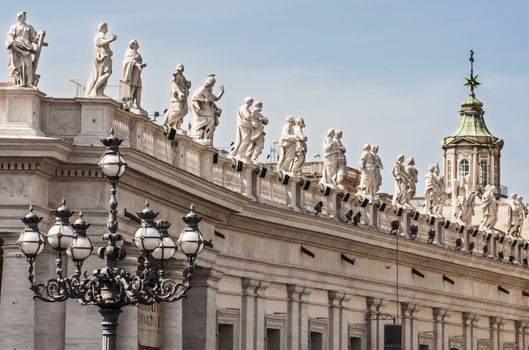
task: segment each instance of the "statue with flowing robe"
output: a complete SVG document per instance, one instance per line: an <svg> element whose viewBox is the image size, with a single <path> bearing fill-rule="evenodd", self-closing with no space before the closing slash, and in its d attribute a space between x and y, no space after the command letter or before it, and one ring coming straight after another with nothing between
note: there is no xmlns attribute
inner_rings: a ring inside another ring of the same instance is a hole
<svg viewBox="0 0 529 350"><path fill-rule="evenodd" d="M414 198L416 194L416 185L418 181L418 171L415 167L415 162L413 157L407 158L406 164L407 164L405 169L407 176L408 183L407 184L407 192L405 196L405 205L411 206L410 202L412 198Z"/></svg>
<svg viewBox="0 0 529 350"><path fill-rule="evenodd" d="M255 101L254 108L252 115L252 127L250 143L246 155L246 159L250 161L255 164L257 163L257 159L260 155L264 147L265 137L264 126L268 124L268 119L264 116L261 113L263 105L261 101Z"/></svg>
<svg viewBox="0 0 529 350"><path fill-rule="evenodd" d="M253 117L253 113L251 107L254 101L252 97L247 97L244 99L244 103L237 111L236 127L237 129L235 143L232 152L230 153L230 157L239 159L246 160L246 155L251 142L252 121Z"/></svg>
<svg viewBox="0 0 529 350"><path fill-rule="evenodd" d="M519 236L520 232L520 220L522 208L518 199L518 195L514 192L508 202L508 208L507 229L507 233L510 235Z"/></svg>
<svg viewBox="0 0 529 350"><path fill-rule="evenodd" d="M372 158L373 156L375 166L374 168L374 172L376 179L376 181L372 184L374 188L370 191L373 193L377 193L380 189L382 184L382 179L381 170L383 169L383 165L380 156L378 155L379 147L378 145L373 145L371 148Z"/></svg>
<svg viewBox="0 0 529 350"><path fill-rule="evenodd" d="M189 95L189 90L191 86L191 82L186 79L184 75L184 64L177 64L175 71L172 75L171 93L169 105L166 116L161 124L168 133L169 128L174 128L178 134L182 134L184 133L181 127L184 118L188 113L188 104L187 100Z"/></svg>
<svg viewBox="0 0 529 350"><path fill-rule="evenodd" d="M343 135L343 131L336 128L334 138L335 147L337 150L337 159L336 161L337 165L337 169L335 181L336 185L340 188L343 188L342 181L346 179L347 175L347 162L345 152L346 154L346 149L343 144L341 140Z"/></svg>
<svg viewBox="0 0 529 350"><path fill-rule="evenodd" d="M393 206L397 207L400 206L407 206L406 199L408 188L409 179L403 164L404 160L404 155L399 155L394 166L392 170L392 174L394 178L394 185L395 189L392 201Z"/></svg>
<svg viewBox="0 0 529 350"><path fill-rule="evenodd" d="M480 229L486 231L490 231L494 230L498 217L498 207L494 193L495 191L495 186L491 185L487 185L481 199L481 209L482 219L480 225Z"/></svg>
<svg viewBox="0 0 529 350"><path fill-rule="evenodd" d="M108 83L108 81L112 73L112 57L113 53L110 48L110 44L116 40L118 35L114 34L109 38L105 37L108 31L108 27L107 23L100 23L98 26L98 32L95 36L93 41L95 46L96 52L92 74L86 86L85 95L87 97L100 97L105 96L104 91Z"/></svg>
<svg viewBox="0 0 529 350"><path fill-rule="evenodd" d="M45 32L36 32L34 28L26 23L27 13L24 11L17 14L17 22L11 26L6 37L5 45L9 52L8 65L8 75L12 77L14 86L31 88L35 87L39 77L36 73L36 64L38 61L38 55L41 46L48 45L42 42ZM37 51L35 48L33 44L37 44Z"/></svg>
<svg viewBox="0 0 529 350"><path fill-rule="evenodd" d="M191 124L191 136L200 142L212 146L214 133L219 123L219 119L222 111L215 103L224 95L224 88L222 85L218 94L213 94L213 88L216 82L215 75L213 74L209 74L203 84L193 92L191 100L191 111L192 115Z"/></svg>
<svg viewBox="0 0 529 350"><path fill-rule="evenodd" d="M338 152L339 152L335 138L336 129L331 128L327 132L324 139L323 144L323 149L324 159L322 167L322 176L320 180L320 185L324 186L328 186L335 189L337 185L336 180L338 169Z"/></svg>
<svg viewBox="0 0 529 350"><path fill-rule="evenodd" d="M305 126L303 118L296 118L295 122L295 126L293 128L296 145L294 161L292 163L291 172L293 176L301 176L303 167L305 162L307 150L307 136L304 134L303 129Z"/></svg>
<svg viewBox="0 0 529 350"><path fill-rule="evenodd" d="M276 166L276 170L280 172L290 172L296 151L296 141L293 128L295 123L295 118L289 115L286 119L286 121L282 128L281 136L278 143L280 148L279 153L279 158Z"/></svg>
<svg viewBox="0 0 529 350"><path fill-rule="evenodd" d="M521 235L523 234L523 230L524 222L526 219L529 213L529 209L528 211L526 204L523 201L523 197L519 195L518 196L518 200L521 210L520 209L519 228L519 234Z"/></svg>
<svg viewBox="0 0 529 350"><path fill-rule="evenodd" d="M123 91L121 91L121 96L129 110L141 114L147 115L147 113L141 106L141 98L142 84L141 75L142 71L148 64L143 63L142 56L138 53L139 45L136 39L129 42L129 48L127 49L123 63L123 78L122 76Z"/></svg>
<svg viewBox="0 0 529 350"><path fill-rule="evenodd" d="M363 151L359 163L359 168L361 172L360 181L358 188L360 194L366 196L370 197L374 197L376 193L376 189L378 185L378 181L376 165L376 160L375 156L371 151L371 147L368 143L363 146Z"/></svg>

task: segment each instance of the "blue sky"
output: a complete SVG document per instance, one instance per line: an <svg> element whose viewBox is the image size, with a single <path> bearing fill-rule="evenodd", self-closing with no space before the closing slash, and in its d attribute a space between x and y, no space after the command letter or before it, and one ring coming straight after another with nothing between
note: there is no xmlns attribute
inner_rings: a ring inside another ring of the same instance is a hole
<svg viewBox="0 0 529 350"><path fill-rule="evenodd" d="M117 82L121 74L121 63L129 39L138 39L143 59L148 65L143 75L143 105L149 111L162 111L167 107L170 85L170 75L177 63L185 63L187 77L196 89L208 73L216 73L218 85L225 85L226 93L219 105L223 110L220 125L215 137L215 146L227 146L235 137L235 112L246 95L263 101L263 112L268 118L266 156L271 140L278 138L286 114L304 116L309 140L309 155L320 153L323 136L329 127L343 129L349 164L356 167L362 144L377 143L385 166L383 191L393 192L390 170L397 155L402 153L415 158L419 172L419 195L423 189L423 176L428 165L443 158L439 141L456 128L459 106L467 94L463 79L468 73L468 50L473 49L476 54L476 70L483 85L477 90L477 97L485 103L485 118L490 130L506 141L502 156L502 183L511 190L529 196L526 186L529 170L525 138L529 124L525 104L529 84L528 3L524 1L426 1L422 0L308 1L271 1L126 1L12 1L2 4L0 27L6 33L19 10L28 10L28 22L38 30L46 30L49 47L44 49L39 69L42 76L39 88L52 97L72 96L69 79L83 82L89 77L93 56L92 40L99 22L108 21L110 32L118 34L118 41L111 46L114 52L114 74L111 80ZM7 62L7 50L0 50L0 62ZM0 80L7 80L6 69L0 69Z"/></svg>

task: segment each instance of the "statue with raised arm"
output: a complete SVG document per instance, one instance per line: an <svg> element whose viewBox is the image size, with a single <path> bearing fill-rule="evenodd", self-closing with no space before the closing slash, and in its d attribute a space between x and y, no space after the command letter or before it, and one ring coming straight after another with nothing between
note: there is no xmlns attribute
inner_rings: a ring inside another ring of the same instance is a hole
<svg viewBox="0 0 529 350"><path fill-rule="evenodd" d="M413 157L407 158L405 171L406 171L408 183L407 184L407 190L405 198L405 205L411 206L410 202L412 198L414 198L416 194L416 185L418 181L418 171L415 167L415 162Z"/></svg>
<svg viewBox="0 0 529 350"><path fill-rule="evenodd" d="M265 137L264 126L268 124L268 119L264 116L261 113L263 105L261 101L255 101L254 105L254 109L252 115L252 128L250 142L246 155L246 159L250 161L255 164L257 163L257 159L260 155L264 147Z"/></svg>
<svg viewBox="0 0 529 350"><path fill-rule="evenodd" d="M25 11L17 13L17 22L11 26L6 38L5 45L9 52L8 65L8 75L13 78L13 86L20 87L34 88L37 84L40 77L36 72L40 54L41 48L48 45L44 41L45 31L38 32L30 25L26 24L27 13Z"/></svg>
<svg viewBox="0 0 529 350"><path fill-rule="evenodd" d="M163 128L168 132L170 128L174 128L178 134L182 134L184 133L181 127L184 118L188 112L188 103L187 101L191 84L191 82L187 80L183 74L184 72L184 64L177 64L175 71L172 75L172 82L171 93L168 111L162 123Z"/></svg>
<svg viewBox="0 0 529 350"><path fill-rule="evenodd" d="M128 49L127 49L123 63L123 74L122 81L123 87L120 98L124 101L129 110L142 115L147 115L147 113L141 106L141 98L142 84L141 75L142 71L148 64L143 63L142 56L138 53L139 45L137 40L130 40Z"/></svg>
<svg viewBox="0 0 529 350"><path fill-rule="evenodd" d="M307 150L307 136L304 134L303 129L305 126L303 118L299 117L295 119L295 125L293 128L296 145L294 161L292 163L291 172L293 176L301 176L303 167L305 162Z"/></svg>
<svg viewBox="0 0 529 350"><path fill-rule="evenodd" d="M508 235L519 236L520 232L520 219L522 208L518 199L518 195L515 193L513 193L508 203L507 231Z"/></svg>
<svg viewBox="0 0 529 350"><path fill-rule="evenodd" d="M519 227L519 234L521 235L523 234L523 230L524 222L526 219L528 215L529 211L527 208L526 204L524 203L523 198L522 196L518 195L518 202L520 206L520 210Z"/></svg>
<svg viewBox="0 0 529 350"><path fill-rule="evenodd" d="M214 133L219 123L219 120L222 110L214 103L220 100L224 93L224 86L220 86L219 93L215 94L213 92L213 88L216 82L215 74L208 75L203 84L193 92L191 100L191 111L192 115L191 124L191 136L200 142L212 146Z"/></svg>
<svg viewBox="0 0 529 350"><path fill-rule="evenodd" d="M368 144L364 144L362 153L360 159L359 164L359 168L361 172L360 181L358 188L360 194L371 198L375 197L377 187L378 187L377 165L376 164L377 161L375 155L371 151L371 146Z"/></svg>
<svg viewBox="0 0 529 350"><path fill-rule="evenodd" d="M375 166L374 171L376 179L376 182L373 182L373 187L374 187L371 191L371 192L376 193L380 190L382 183L382 179L381 170L383 169L383 165L380 156L378 155L379 147L378 145L373 145L371 148L372 158L373 156Z"/></svg>
<svg viewBox="0 0 529 350"><path fill-rule="evenodd" d="M236 125L237 129L235 143L232 152L230 153L230 157L239 159L246 160L246 155L251 142L252 120L253 117L251 107L254 102L254 99L250 97L246 97L244 100L244 104L237 110L237 118Z"/></svg>
<svg viewBox="0 0 529 350"><path fill-rule="evenodd" d="M94 43L96 52L94 62L93 70L90 78L86 86L85 95L87 97L104 97L104 91L108 83L108 81L112 73L112 57L113 53L110 48L110 44L116 40L117 40L117 35L113 33L111 37L107 37L108 27L107 23L102 22L98 26L98 32L94 38Z"/></svg>
<svg viewBox="0 0 529 350"><path fill-rule="evenodd" d="M286 119L285 123L282 128L281 136L278 142L280 147L278 161L275 169L279 172L290 172L296 151L296 141L293 128L295 123L295 120L293 116L289 115Z"/></svg>
<svg viewBox="0 0 529 350"><path fill-rule="evenodd" d="M497 221L498 215L498 207L494 193L495 191L495 186L491 185L487 185L481 199L481 209L482 219L480 225L480 229L484 231L490 231L494 230Z"/></svg>
<svg viewBox="0 0 529 350"><path fill-rule="evenodd" d="M395 188L393 197L392 202L393 206L397 207L400 206L404 207L409 207L409 204L406 202L409 180L404 164L404 155L399 155L392 170L392 174L394 178L394 182Z"/></svg>
<svg viewBox="0 0 529 350"><path fill-rule="evenodd" d="M323 143L323 151L324 157L322 169L322 176L320 180L320 185L335 188L337 187L337 180L336 180L338 169L338 152L339 152L335 138L336 130L332 128L327 131Z"/></svg>

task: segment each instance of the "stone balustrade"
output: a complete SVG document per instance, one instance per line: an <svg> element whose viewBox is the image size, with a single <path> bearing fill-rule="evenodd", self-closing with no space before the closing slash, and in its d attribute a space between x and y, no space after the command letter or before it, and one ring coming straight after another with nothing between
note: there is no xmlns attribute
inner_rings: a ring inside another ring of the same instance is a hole
<svg viewBox="0 0 529 350"><path fill-rule="evenodd" d="M11 136L15 133L28 137L41 136L54 137L79 146L99 146L99 139L106 137L111 126L123 141L122 148L138 151L246 197L250 200L265 205L322 217L366 226L384 234L390 234L392 221L399 221L399 236L403 239L413 239L426 244L434 244L446 249L457 249L462 252L508 262L524 265L527 261L527 251L524 240L513 245L507 239L501 240L499 234L495 234L486 242L482 231L474 237L469 229L447 222L442 218L431 218L424 214L414 215L413 210L405 209L399 217L388 200L368 204L362 208L359 198L351 194L347 201L342 200L343 192L332 190L328 196L322 192L318 183L312 182L309 187L302 187L300 178L291 178L285 185L271 164L260 165L268 169L264 178L258 175L259 166L245 163L241 171L236 170L232 160L214 147L201 145L185 135L177 135L174 141L167 140L162 127L147 117L138 115L122 110L119 102L104 98L82 98L64 99L48 98L40 91L11 89L0 86L0 135ZM418 229L415 239L410 234L410 230L414 224ZM349 212L358 220L347 220L345 214ZM317 213L316 206L322 210ZM386 206L381 210L382 202ZM26 129L26 133L19 131Z"/></svg>

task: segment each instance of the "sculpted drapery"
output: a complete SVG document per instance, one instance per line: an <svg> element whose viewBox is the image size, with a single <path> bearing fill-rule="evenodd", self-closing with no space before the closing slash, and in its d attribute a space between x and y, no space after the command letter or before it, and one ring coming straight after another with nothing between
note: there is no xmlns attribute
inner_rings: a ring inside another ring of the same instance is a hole
<svg viewBox="0 0 529 350"><path fill-rule="evenodd" d="M94 43L96 52L92 74L86 86L85 95L88 97L104 96L104 91L108 83L108 81L112 73L112 57L113 53L110 48L110 44L117 39L117 35L113 34L110 38L105 37L108 31L108 27L107 23L100 23L98 26L98 32L95 36L93 41Z"/></svg>
<svg viewBox="0 0 529 350"><path fill-rule="evenodd" d="M188 103L187 101L191 84L191 82L186 79L184 75L184 64L178 64L175 71L172 75L171 93L168 111L162 123L165 129L174 128L179 133L183 133L181 126L184 118L188 113Z"/></svg>
<svg viewBox="0 0 529 350"><path fill-rule="evenodd" d="M218 94L213 94L213 88L216 82L214 74L210 74L206 79L202 86L196 89L192 95L191 112L192 112L191 127L191 136L210 145L213 143L213 138L215 130L219 123L219 120L222 110L214 103L219 100L224 93L224 88L222 85Z"/></svg>

